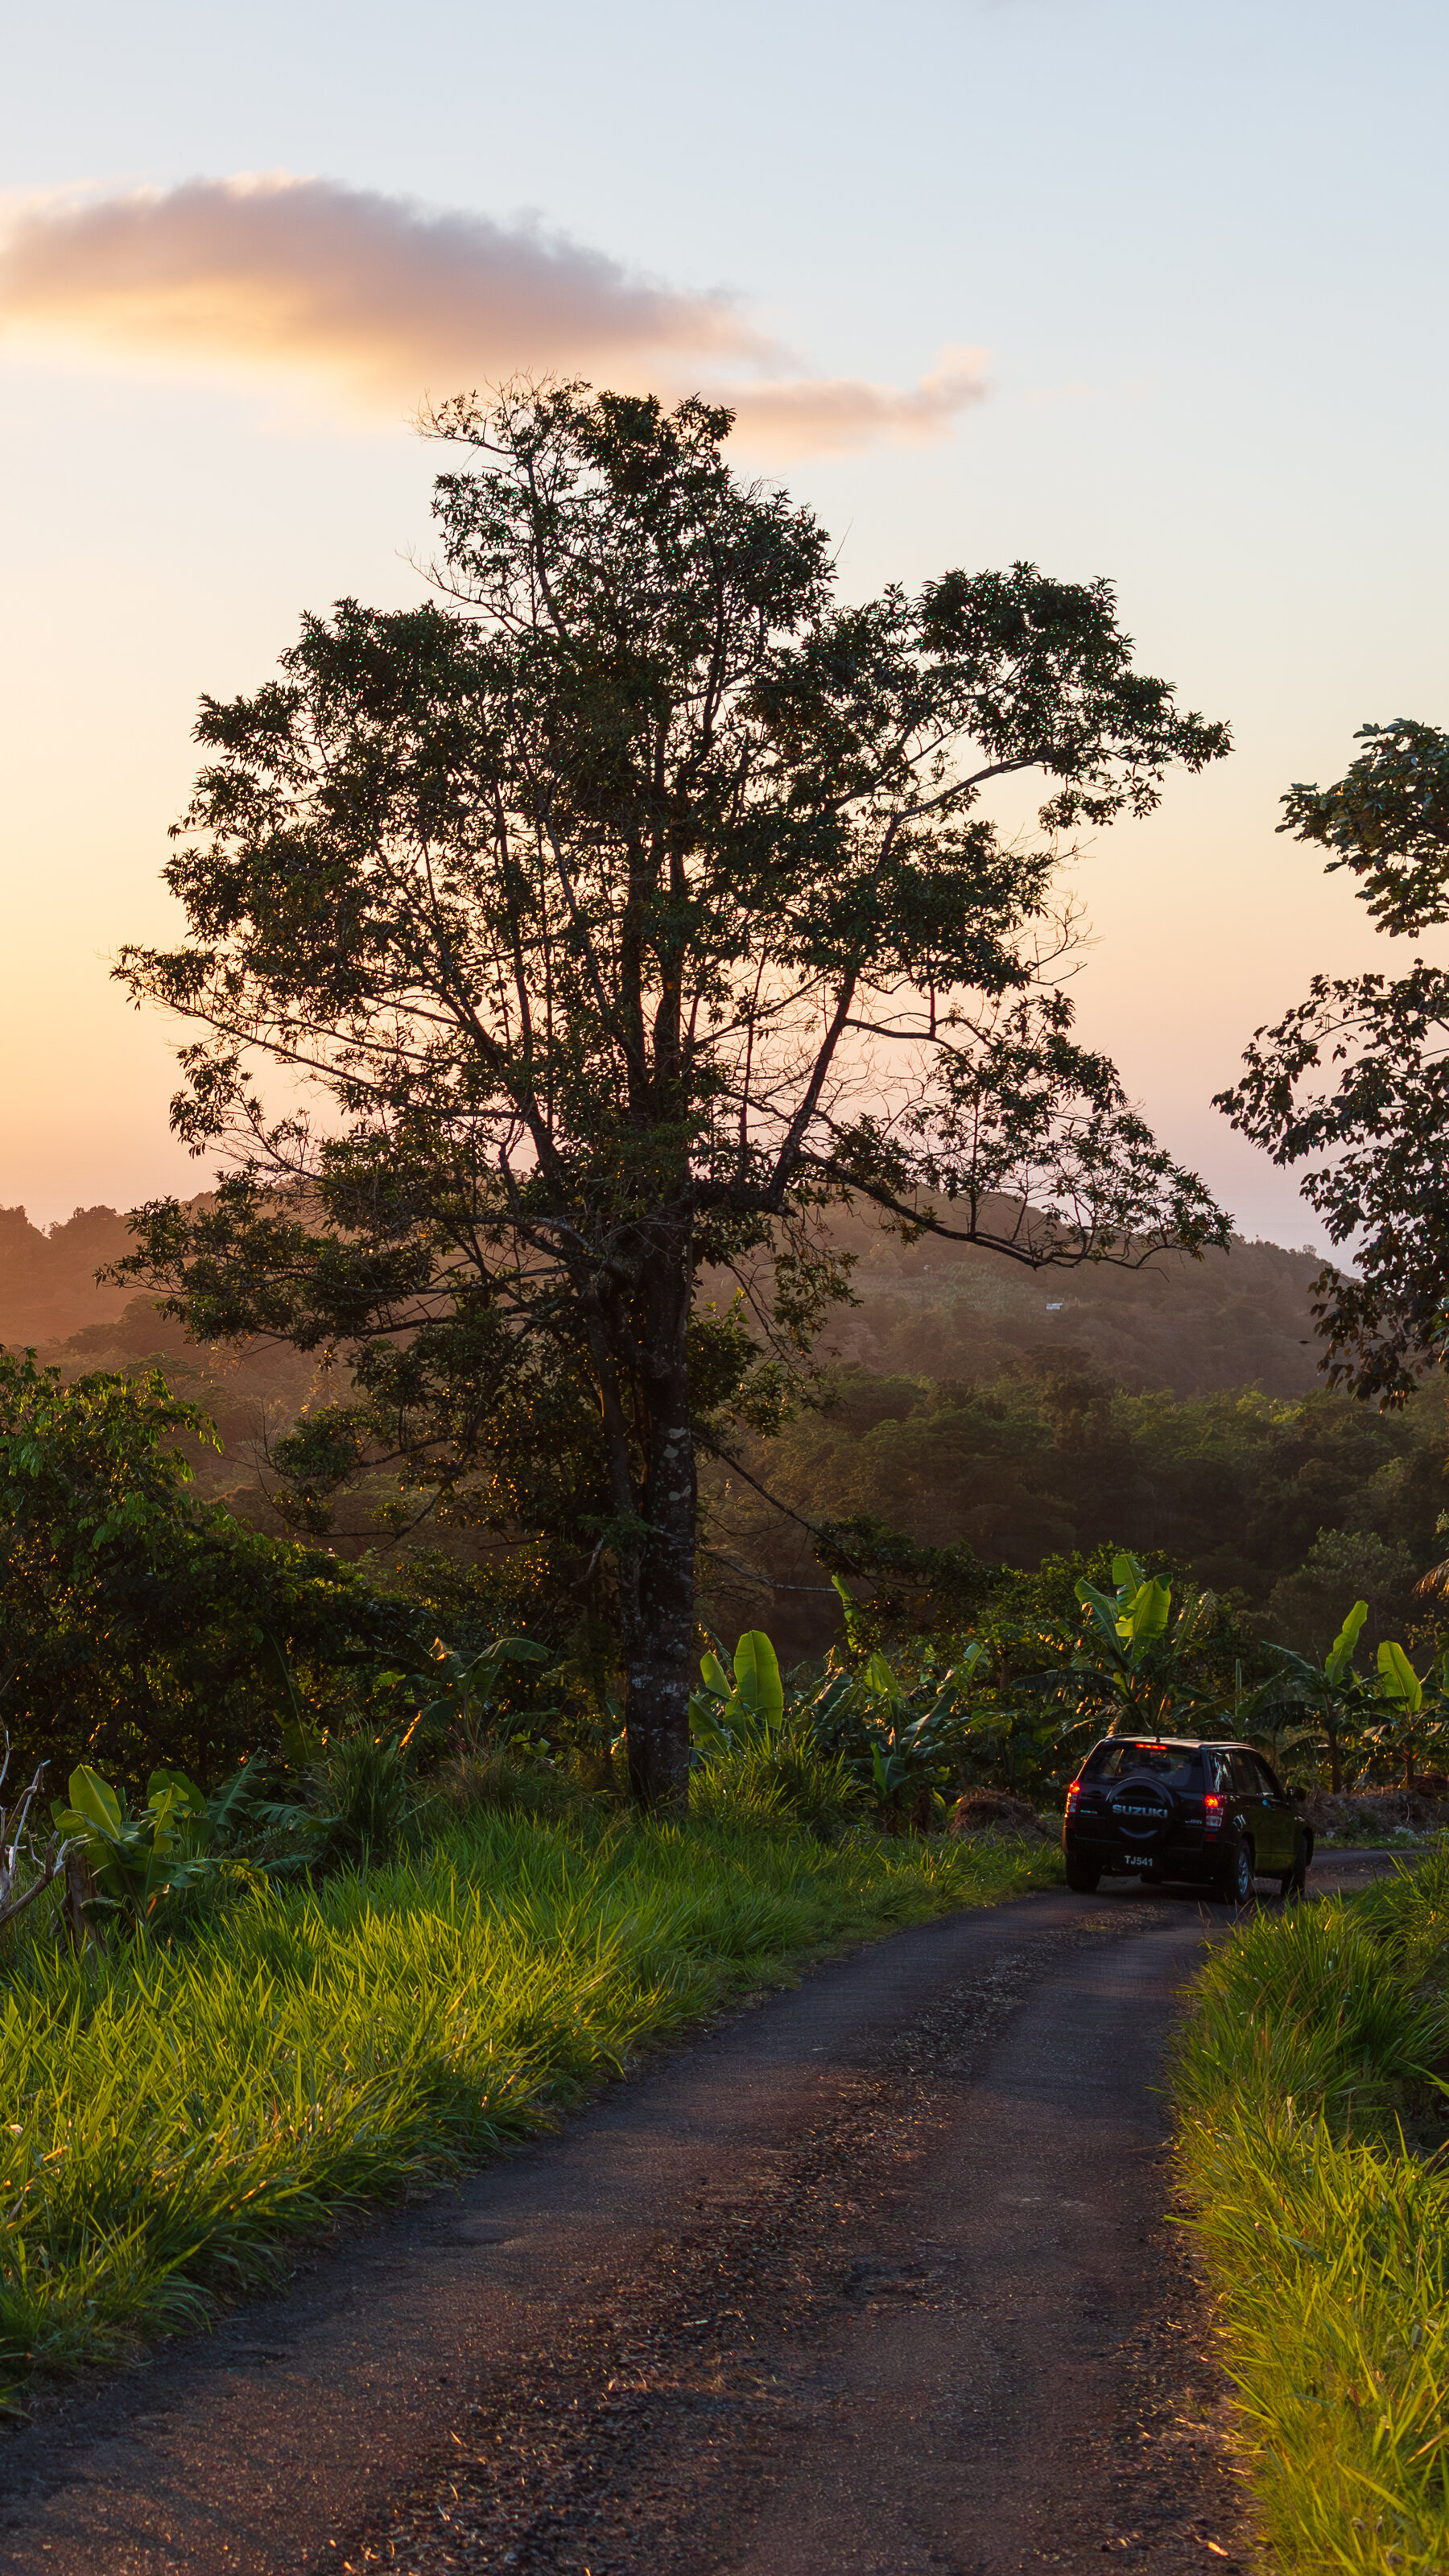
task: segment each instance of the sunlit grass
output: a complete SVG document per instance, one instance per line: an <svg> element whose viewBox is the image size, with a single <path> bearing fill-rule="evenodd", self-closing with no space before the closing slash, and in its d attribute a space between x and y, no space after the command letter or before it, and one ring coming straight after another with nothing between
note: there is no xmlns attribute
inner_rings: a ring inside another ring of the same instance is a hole
<svg viewBox="0 0 1449 2576"><path fill-rule="evenodd" d="M1449 2568L1449 2179L1436 2159L1412 2150L1416 2114L1438 2097L1431 2076L1449 2038L1449 1864L1442 1855L1352 1901L1260 1917L1214 1954L1200 1981L1199 2009L1185 2029L1176 2070L1182 2162L1194 2218L1220 2299L1225 2357L1237 2389L1245 2457L1276 2563L1284 2571L1348 2570L1407 2576Z"/></svg>
<svg viewBox="0 0 1449 2576"><path fill-rule="evenodd" d="M200 2321L218 2294L274 2274L286 2243L361 2205L434 2182L552 2119L592 2083L623 2068L642 2045L701 2016L725 1993L781 1981L813 1951L1049 1881L1060 1874L1054 1852L856 1838L833 1849L778 1824L706 1820L683 1826L564 1824L486 1814L454 1829L432 1853L389 1869L251 1897L167 1948L148 1941L79 1961L32 1937L1 1960L0 2091L8 2123L0 2134L0 2378L116 2355L143 2335Z"/></svg>

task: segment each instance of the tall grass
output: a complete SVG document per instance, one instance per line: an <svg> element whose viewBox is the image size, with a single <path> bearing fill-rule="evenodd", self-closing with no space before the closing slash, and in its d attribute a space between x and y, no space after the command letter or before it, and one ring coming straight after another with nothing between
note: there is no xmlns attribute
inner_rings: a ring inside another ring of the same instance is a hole
<svg viewBox="0 0 1449 2576"><path fill-rule="evenodd" d="M1278 2565L1284 2570L1408 2576L1449 2567L1449 2179L1435 2155L1413 2151L1430 2104L1444 2105L1433 2073L1449 2039L1449 1857L1439 1854L1415 1875L1399 1875L1361 1899L1259 1917L1214 1955L1199 1981L1198 2008L1183 2032L1175 2072L1182 2166L1194 2218L1220 2298L1225 2355L1237 2391L1247 2464Z"/></svg>
<svg viewBox="0 0 1449 2576"><path fill-rule="evenodd" d="M811 1950L1021 1889L1054 1874L1053 1856L895 1842L829 1848L777 1824L719 1819L684 1826L561 1824L486 1812L457 1825L429 1855L317 1887L264 1890L165 1947L147 1940L77 1960L34 1938L0 1959L0 2093L9 2121L0 2131L0 2378L118 2354L142 2336L200 2321L217 2293L268 2277L287 2242L363 2204L435 2181L551 2119L591 2081L621 2068L643 2043L700 2015L727 1989L778 1981Z"/></svg>

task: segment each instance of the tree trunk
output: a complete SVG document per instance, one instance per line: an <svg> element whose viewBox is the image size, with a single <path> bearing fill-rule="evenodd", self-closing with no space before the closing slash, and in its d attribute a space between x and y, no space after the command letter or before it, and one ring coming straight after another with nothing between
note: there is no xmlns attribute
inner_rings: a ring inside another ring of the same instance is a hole
<svg viewBox="0 0 1449 2576"><path fill-rule="evenodd" d="M648 1443L642 1510L648 1529L625 1627L626 1737L631 1788L641 1806L683 1812L688 1802L689 1760L688 1703L694 1679L697 1468L689 1400L687 1337L692 1287L689 1237L685 1228L651 1255L642 1281L648 1333L643 1391Z"/></svg>
<svg viewBox="0 0 1449 2576"><path fill-rule="evenodd" d="M1340 1740L1336 1729L1331 1722L1325 1728L1330 1766L1330 1785L1332 1794L1338 1794L1342 1788L1342 1757Z"/></svg>

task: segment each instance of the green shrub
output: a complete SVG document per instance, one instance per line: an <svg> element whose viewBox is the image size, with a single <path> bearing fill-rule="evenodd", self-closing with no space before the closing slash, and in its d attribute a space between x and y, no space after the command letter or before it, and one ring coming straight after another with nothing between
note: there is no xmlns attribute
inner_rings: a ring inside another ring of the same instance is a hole
<svg viewBox="0 0 1449 2576"><path fill-rule="evenodd" d="M465 1816L472 1812L555 1819L578 1810L588 1795L581 1784L543 1762L522 1757L506 1745L461 1753L444 1766L438 1777L438 1791L449 1807Z"/></svg>
<svg viewBox="0 0 1449 2576"><path fill-rule="evenodd" d="M326 1864L380 1865L394 1859L403 1847L418 1803L405 1755L396 1739L386 1741L361 1730L330 1737L322 1755L306 1774L308 1800L318 1816L320 1832L319 1862Z"/></svg>
<svg viewBox="0 0 1449 2576"><path fill-rule="evenodd" d="M43 1758L64 1775L82 1760L127 1792L138 1793L157 1768L179 1770L207 1785L276 1733L291 1667L302 1672L317 1711L355 1697L358 1664L423 1660L423 1613L370 1587L360 1574L323 1551L267 1538L190 1495L191 1468L177 1443L215 1444L205 1416L171 1396L160 1373L90 1375L64 1387L57 1372L0 1352L0 1620L12 1673L5 1710L26 1770Z"/></svg>
<svg viewBox="0 0 1449 2576"><path fill-rule="evenodd" d="M821 1753L807 1736L799 1739L777 1729L762 1742L752 1742L707 1761L694 1777L692 1805L701 1818L723 1819L732 1813L803 1826L824 1844L836 1844L848 1831L870 1821L870 1808L844 1756Z"/></svg>

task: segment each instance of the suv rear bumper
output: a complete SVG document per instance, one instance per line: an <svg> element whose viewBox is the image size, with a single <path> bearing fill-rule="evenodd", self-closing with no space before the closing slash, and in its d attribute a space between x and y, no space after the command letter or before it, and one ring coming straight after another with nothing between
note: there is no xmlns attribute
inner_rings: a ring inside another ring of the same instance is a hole
<svg viewBox="0 0 1449 2576"><path fill-rule="evenodd" d="M1149 1851L1129 1853L1115 1837L1082 1832L1076 1824L1063 1824L1062 1852L1106 1875L1115 1874L1130 1878L1153 1876L1190 1884L1213 1885L1225 1868L1224 1838L1216 1836L1206 1843L1199 1834L1191 1839L1177 1837Z"/></svg>

